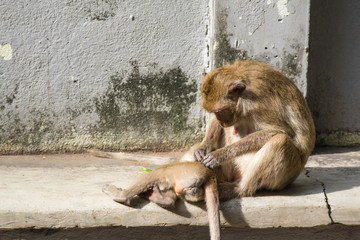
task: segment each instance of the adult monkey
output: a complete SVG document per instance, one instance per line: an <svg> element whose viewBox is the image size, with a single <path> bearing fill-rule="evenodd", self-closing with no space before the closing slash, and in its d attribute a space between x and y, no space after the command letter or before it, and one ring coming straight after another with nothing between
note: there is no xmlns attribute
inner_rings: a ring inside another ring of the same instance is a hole
<svg viewBox="0 0 360 240"><path fill-rule="evenodd" d="M303 96L294 83L280 72L263 63L248 60L246 61L237 61L233 64L221 67L204 76L201 92L202 96L202 106L206 111L215 115L212 119L206 135L202 142L194 146L189 153L193 154L192 160L198 161L210 168L221 166L222 176L219 180L219 192L221 200L239 196L253 196L258 189L277 190L282 189L294 180L299 175L315 145L315 128L309 108ZM188 159L189 154L185 154L183 160Z"/></svg>

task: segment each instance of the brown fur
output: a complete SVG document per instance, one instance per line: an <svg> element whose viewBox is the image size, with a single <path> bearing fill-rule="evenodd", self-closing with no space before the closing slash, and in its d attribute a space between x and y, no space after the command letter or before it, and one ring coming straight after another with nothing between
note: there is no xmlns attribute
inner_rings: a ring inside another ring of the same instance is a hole
<svg viewBox="0 0 360 240"><path fill-rule="evenodd" d="M223 177L217 180L222 181L219 189L221 198L229 198L237 195L244 196L252 196L258 189L280 190L294 180L300 173L314 147L315 141L315 129L310 111L303 96L294 83L280 72L263 63L252 61L237 61L233 64L225 66L212 71L204 78L202 88L202 105L205 110L215 115L210 124L209 130L202 143L193 148L194 155L193 160L202 162L206 166L212 168L216 166L221 166Z"/></svg>
<svg viewBox="0 0 360 240"><path fill-rule="evenodd" d="M196 202L205 200L207 206L209 221L210 235L212 240L216 240L220 239L219 201L216 176L212 170L208 169L198 162L176 162L161 166L150 172L143 175L139 178L127 189L123 190L111 185L105 185L102 190L111 197L114 201L126 204L130 204L130 199L136 195L139 195L162 206L174 206L176 199L179 198L192 202Z"/></svg>

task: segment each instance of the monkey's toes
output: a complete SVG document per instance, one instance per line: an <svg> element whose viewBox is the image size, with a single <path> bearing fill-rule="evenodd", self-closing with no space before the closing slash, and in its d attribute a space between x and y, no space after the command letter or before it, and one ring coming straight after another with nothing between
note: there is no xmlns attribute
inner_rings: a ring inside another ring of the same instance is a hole
<svg viewBox="0 0 360 240"><path fill-rule="evenodd" d="M103 184L102 191L105 193L109 192L109 188L110 189L112 185L108 184L105 184L104 186Z"/></svg>
<svg viewBox="0 0 360 240"><path fill-rule="evenodd" d="M102 188L102 191L106 193L112 192L112 193L116 192L120 192L123 190L120 188L118 188L114 185L109 184L105 184Z"/></svg>
<svg viewBox="0 0 360 240"><path fill-rule="evenodd" d="M117 188L116 186L108 184L107 184L103 186L102 191L108 195L111 198L115 201L118 202L123 203L127 201L128 199L124 194L123 190L121 188Z"/></svg>

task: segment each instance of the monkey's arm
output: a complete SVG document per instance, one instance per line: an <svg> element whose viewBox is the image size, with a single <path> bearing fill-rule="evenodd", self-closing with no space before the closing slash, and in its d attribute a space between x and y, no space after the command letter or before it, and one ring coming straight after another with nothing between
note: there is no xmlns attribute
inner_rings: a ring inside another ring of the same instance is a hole
<svg viewBox="0 0 360 240"><path fill-rule="evenodd" d="M210 121L210 126L204 139L200 145L197 150L194 151L194 157L195 161L200 161L214 149L218 148L217 147L216 145L219 141L220 136L222 131L222 127L221 127L216 119L217 118L212 118L211 123Z"/></svg>
<svg viewBox="0 0 360 240"><path fill-rule="evenodd" d="M227 161L237 156L247 153L257 151L264 146L265 143L272 137L277 134L282 132L274 130L262 130L253 133L234 143L225 147L221 148L209 153L203 158L199 161L208 168L212 168L219 165L223 162Z"/></svg>

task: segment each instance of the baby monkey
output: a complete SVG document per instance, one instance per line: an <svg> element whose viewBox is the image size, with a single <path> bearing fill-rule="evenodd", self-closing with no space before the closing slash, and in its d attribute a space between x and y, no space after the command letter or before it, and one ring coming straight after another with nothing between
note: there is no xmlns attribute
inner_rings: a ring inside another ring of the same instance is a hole
<svg viewBox="0 0 360 240"><path fill-rule="evenodd" d="M209 221L210 234L211 240L220 239L219 201L216 176L213 170L208 169L202 164L198 162L175 162L161 166L152 171L141 176L128 188L123 190L112 185L103 185L103 192L110 196L114 201L125 204L130 204L130 199L135 196L138 195L164 207L174 206L176 199L180 198L190 202L206 201Z"/></svg>

